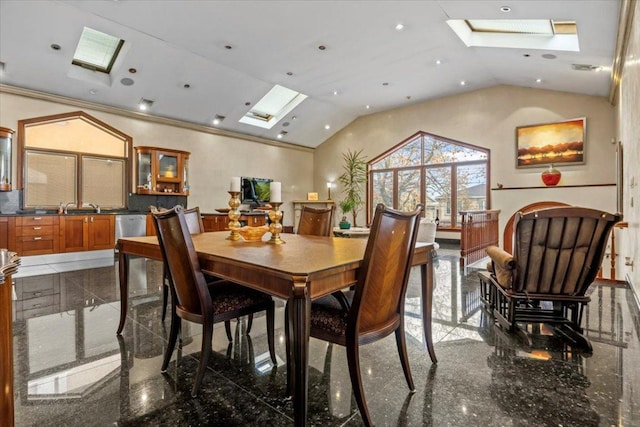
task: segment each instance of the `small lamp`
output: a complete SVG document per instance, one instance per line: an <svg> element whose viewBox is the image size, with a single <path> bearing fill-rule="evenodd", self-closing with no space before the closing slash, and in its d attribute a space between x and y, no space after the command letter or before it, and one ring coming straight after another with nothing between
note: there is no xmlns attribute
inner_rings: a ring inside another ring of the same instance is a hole
<svg viewBox="0 0 640 427"><path fill-rule="evenodd" d="M11 191L12 168L12 136L15 132L9 128L0 127L0 191Z"/></svg>
<svg viewBox="0 0 640 427"><path fill-rule="evenodd" d="M325 183L327 184L328 198L328 200L331 200L331 191L332 183L330 182Z"/></svg>

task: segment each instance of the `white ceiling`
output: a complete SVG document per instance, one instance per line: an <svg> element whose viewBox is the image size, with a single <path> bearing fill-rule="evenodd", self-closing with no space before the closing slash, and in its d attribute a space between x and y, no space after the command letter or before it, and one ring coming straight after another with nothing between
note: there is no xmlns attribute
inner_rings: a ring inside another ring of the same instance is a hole
<svg viewBox="0 0 640 427"><path fill-rule="evenodd" d="M155 101L149 114L210 126L216 113L227 117L219 128L275 140L281 129L288 132L283 141L314 148L359 116L427 100L500 84L541 88L607 97L616 38L619 0L395 1L142 1L134 0L76 1L20 1L0 0L0 61L6 63L0 81L7 84L135 111L141 97ZM446 24L447 19L539 19L576 20L581 51L573 52L466 47ZM84 25L125 39L125 47L107 82L98 80L96 74L71 65L72 57ZM245 103L255 104L276 83L307 94L309 98L269 131L237 122L250 109ZM602 72L574 71L571 64L588 64L606 67ZM123 77L135 80L132 86L120 84ZM543 59L545 52L555 54L557 59ZM500 6L511 6L511 13L500 12ZM395 31L397 22L406 25L402 32ZM57 51L49 47L55 43L62 47ZM70 77L81 72L83 78Z"/></svg>

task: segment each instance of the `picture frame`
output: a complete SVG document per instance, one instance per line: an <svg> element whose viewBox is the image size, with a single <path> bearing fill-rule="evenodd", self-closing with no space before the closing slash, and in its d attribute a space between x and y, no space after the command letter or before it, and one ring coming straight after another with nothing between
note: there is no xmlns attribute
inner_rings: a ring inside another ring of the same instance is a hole
<svg viewBox="0 0 640 427"><path fill-rule="evenodd" d="M550 165L576 165L585 164L586 142L586 118L582 117L563 121L531 125L520 126L516 128L516 168L527 168L542 167Z"/></svg>
<svg viewBox="0 0 640 427"><path fill-rule="evenodd" d="M307 195L307 200L312 201L317 201L318 199L318 193L316 192L308 192Z"/></svg>

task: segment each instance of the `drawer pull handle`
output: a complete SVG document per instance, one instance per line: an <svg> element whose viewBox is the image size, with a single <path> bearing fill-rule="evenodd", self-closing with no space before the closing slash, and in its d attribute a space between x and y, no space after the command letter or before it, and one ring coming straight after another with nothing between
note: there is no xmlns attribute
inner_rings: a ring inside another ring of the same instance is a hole
<svg viewBox="0 0 640 427"><path fill-rule="evenodd" d="M43 218L39 217L34 217L33 220L35 221L39 221Z"/></svg>
<svg viewBox="0 0 640 427"><path fill-rule="evenodd" d="M33 296L36 297L41 296L42 294L42 292L36 291L37 292L33 292Z"/></svg>
<svg viewBox="0 0 640 427"><path fill-rule="evenodd" d="M33 240L42 240L42 237L36 236L38 237L34 237Z"/></svg>
<svg viewBox="0 0 640 427"><path fill-rule="evenodd" d="M32 307L33 308L37 308L41 306L41 304L39 303L35 303L37 304L33 304Z"/></svg>

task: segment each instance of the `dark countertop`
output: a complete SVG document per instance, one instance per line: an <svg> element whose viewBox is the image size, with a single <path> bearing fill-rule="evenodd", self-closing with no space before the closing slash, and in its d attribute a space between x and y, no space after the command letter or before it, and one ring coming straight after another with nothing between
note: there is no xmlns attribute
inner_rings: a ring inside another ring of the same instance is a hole
<svg viewBox="0 0 640 427"><path fill-rule="evenodd" d="M0 216L50 216L54 215L57 216L92 215L144 215L149 212L122 210L103 210L99 213L97 213L92 209L90 210L71 210L66 214L58 214L56 210L39 211L31 210L19 210L15 212L4 212L0 213Z"/></svg>

